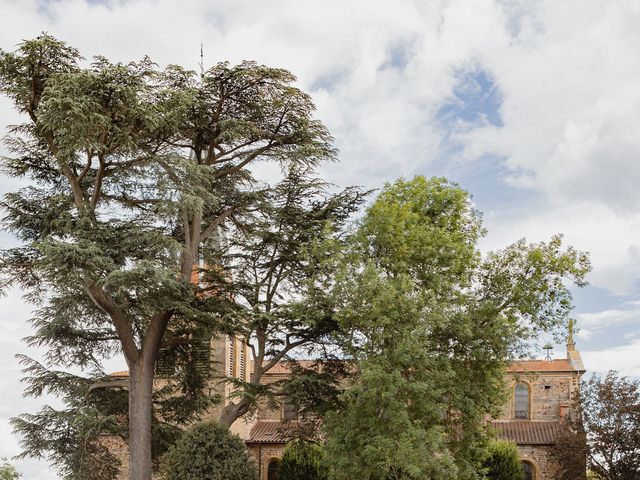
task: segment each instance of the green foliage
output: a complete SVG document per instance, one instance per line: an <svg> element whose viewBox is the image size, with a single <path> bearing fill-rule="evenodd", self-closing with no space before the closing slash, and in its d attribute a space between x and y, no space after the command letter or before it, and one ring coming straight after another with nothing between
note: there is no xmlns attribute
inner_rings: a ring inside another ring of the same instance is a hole
<svg viewBox="0 0 640 480"><path fill-rule="evenodd" d="M20 473L16 470L15 466L14 466L5 459L2 459L2 463L0 466L0 480L18 480L22 477Z"/></svg>
<svg viewBox="0 0 640 480"><path fill-rule="evenodd" d="M228 332L248 340L254 351L254 369L248 382L236 382L236 400L224 408L223 417L228 424L249 409L254 408L258 399L266 397L275 402L287 397L302 409L321 408L321 397L331 396L340 372L337 362L323 364L323 370L293 368L293 377L281 382L262 383L262 376L279 361L285 360L294 352L303 352L310 357L322 357L322 345L331 344L333 335L339 327L335 317L335 306L329 290L335 273L335 259L344 248L345 223L363 201L363 194L353 187L331 195L327 191L327 184L315 176L310 168L291 167L285 172L284 177L257 201L255 210L241 228L230 230L227 242L221 248L222 256L229 261L228 273L235 278L229 292L242 307L227 314Z"/></svg>
<svg viewBox="0 0 640 480"><path fill-rule="evenodd" d="M296 440L291 442L286 447L280 465L278 477L279 480L328 480L328 470L323 462L323 447L318 443L306 441Z"/></svg>
<svg viewBox="0 0 640 480"><path fill-rule="evenodd" d="M0 160L2 171L28 185L5 196L1 204L5 229L17 237L21 245L0 252L0 287L20 286L35 307L30 344L47 350L46 360L35 376L26 371L34 396L48 389L63 396L66 406L61 412L47 407L36 415L17 418L13 425L23 434L25 454L48 458L68 475L82 476L68 445L93 445L99 430L119 418L115 434L135 439L149 431L146 425L126 429L127 413L95 408L86 392L90 383L123 388L117 381L110 385L101 365L104 359L122 353L131 367L144 375L130 375L131 387L143 383L147 389L159 359L168 383L130 419L147 422L155 410L154 430L162 440L153 450L160 455L177 431L218 399L209 397L210 364L201 347L217 334L268 333L261 352L283 359L293 347L329 334L336 324L324 313L305 319L303 305L323 305L320 262L310 259L312 247L338 237L337 229L360 202L360 194L352 190L330 196L313 170L322 162L337 158L328 130L313 117L314 106L309 96L292 85L296 79L290 72L246 61L234 66L220 62L201 75L174 65L161 70L148 58L122 65L97 56L87 65L76 49L46 34L20 43L14 52L0 51L0 90L25 117L27 122L12 128L6 142L10 155ZM278 162L284 178L273 191L254 176L253 164L263 161ZM266 276L281 286L249 305L242 297ZM305 284L317 286L308 300L265 308ZM65 367L84 371L83 388L66 391ZM148 471L152 438L145 438L140 455ZM260 266L260 279L249 279L241 276L251 264ZM194 286L191 275L202 257L206 260L198 272L203 281ZM239 406L230 418L245 413L254 400ZM254 399L258 388L255 383L245 396ZM228 249L224 236L239 241ZM259 331L264 319L275 319ZM85 462L85 469L102 472ZM38 429L48 433L38 439Z"/></svg>
<svg viewBox="0 0 640 480"><path fill-rule="evenodd" d="M573 424L574 431L586 435L588 468L596 478L604 480L632 480L640 477L640 381L621 376L616 371L609 371L605 377L594 375L582 383L578 402L580 415Z"/></svg>
<svg viewBox="0 0 640 480"><path fill-rule="evenodd" d="M583 480L590 477L585 477L587 470L587 457L588 451L586 439L586 435L579 421L569 421L562 425L561 431L556 437L556 443L550 455L552 459L557 465L556 476L556 480Z"/></svg>
<svg viewBox="0 0 640 480"><path fill-rule="evenodd" d="M166 454L162 457L160 470L164 479L169 480L257 480L258 476L257 470L249 456L244 443L240 438L230 433L225 427L213 422L199 423L190 428Z"/></svg>
<svg viewBox="0 0 640 480"><path fill-rule="evenodd" d="M589 268L587 256L570 248L563 249L559 235L547 243L529 245L523 241L481 258L476 244L484 232L479 214L473 209L468 193L444 179L417 177L387 185L366 212L341 263L334 288L335 300L340 307L338 319L345 334L342 347L354 361L355 375L341 398L337 410L327 417L327 457L335 479L481 479L485 440L484 419L487 414L495 415L504 402L504 361L524 351L539 331L561 331L567 323L571 295L564 282L568 278L581 285Z"/></svg>
<svg viewBox="0 0 640 480"><path fill-rule="evenodd" d="M101 379L94 377L87 378L60 371L48 370L42 365L26 357L20 357L29 386L25 393L32 396L37 396L45 393L61 395L67 407L63 409L55 409L46 405L36 414L24 414L10 420L13 426L22 436L21 442L24 450L20 457L45 458L58 466L63 479L101 480L116 477L121 463L101 442L100 433L109 433L115 435L122 433L122 427L118 421L118 414L126 410L126 394L121 391L98 390L91 394L90 386Z"/></svg>
<svg viewBox="0 0 640 480"><path fill-rule="evenodd" d="M487 473L487 478L491 480L524 480L524 473L520 459L520 455L517 446L511 442L499 440L493 440L488 443L487 450L487 457L484 463Z"/></svg>

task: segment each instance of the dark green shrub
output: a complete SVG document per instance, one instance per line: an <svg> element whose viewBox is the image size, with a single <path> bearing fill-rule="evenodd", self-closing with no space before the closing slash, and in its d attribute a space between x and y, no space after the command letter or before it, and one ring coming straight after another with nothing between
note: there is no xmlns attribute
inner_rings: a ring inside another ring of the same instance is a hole
<svg viewBox="0 0 640 480"><path fill-rule="evenodd" d="M162 457L160 469L164 480L257 480L258 476L256 468L249 456L244 442L238 437L232 434L224 427L214 422L203 422L186 431L177 443Z"/></svg>
<svg viewBox="0 0 640 480"><path fill-rule="evenodd" d="M524 480L524 473L520 459L520 456L516 445L511 442L500 440L493 440L488 443L487 449L488 455L484 465L487 470L487 478L491 480Z"/></svg>
<svg viewBox="0 0 640 480"><path fill-rule="evenodd" d="M278 480L328 480L328 471L326 467L323 463L323 450L321 445L317 443L308 441L294 440L286 446L280 465Z"/></svg>

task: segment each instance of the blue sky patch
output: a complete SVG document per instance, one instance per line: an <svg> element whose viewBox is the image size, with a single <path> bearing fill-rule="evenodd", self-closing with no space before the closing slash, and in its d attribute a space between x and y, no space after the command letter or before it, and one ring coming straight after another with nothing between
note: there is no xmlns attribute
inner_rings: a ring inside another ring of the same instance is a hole
<svg viewBox="0 0 640 480"><path fill-rule="evenodd" d="M474 127L490 125L502 128L503 124L500 114L500 109L502 98L498 88L488 73L480 68L471 70L463 70L457 75L458 81L453 91L453 97L439 109L437 117L442 124L455 129L457 124Z"/></svg>

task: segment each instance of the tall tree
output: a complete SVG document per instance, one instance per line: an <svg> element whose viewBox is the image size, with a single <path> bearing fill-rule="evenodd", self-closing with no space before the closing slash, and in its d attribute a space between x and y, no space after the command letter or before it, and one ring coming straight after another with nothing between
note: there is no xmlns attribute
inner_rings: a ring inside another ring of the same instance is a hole
<svg viewBox="0 0 640 480"><path fill-rule="evenodd" d="M326 191L329 186L314 175L310 168L297 166L289 169L284 178L262 197L251 216L241 227L227 232L228 239L225 243L223 257L228 259L227 275L234 278L229 292L239 307L228 314L228 333L242 338L253 352L253 368L247 381L235 379L235 397L222 409L220 422L228 426L256 405L260 398L281 399L287 390L292 391L293 379L265 384L262 377L279 363L287 360L292 353L305 351L316 357L323 356L322 346L332 343L334 334L338 328L329 287L335 270L335 259L344 244L345 223L362 202L364 194L353 187L331 195ZM297 377L321 377L331 371L325 362L322 374L314 368L303 370L292 364L292 373Z"/></svg>
<svg viewBox="0 0 640 480"><path fill-rule="evenodd" d="M367 211L357 230L334 291L341 306L340 325L351 334L343 344L356 365L356 377L341 397L342 405L328 418L328 457L336 479L359 478L370 480L435 478L442 479L479 479L486 437L483 425L486 414L496 414L504 399L504 360L522 351L537 332L557 330L566 322L572 299L564 281L568 278L581 285L589 268L586 256L570 248L562 249L559 236L546 243L528 245L522 240L500 252L492 252L482 260L476 245L483 232L479 214L473 209L468 193L444 179L417 177L387 185Z"/></svg>
<svg viewBox="0 0 640 480"><path fill-rule="evenodd" d="M640 478L640 381L626 378L611 370L605 377L594 375L582 383L578 402L581 422L577 422L574 429L578 438L583 431L586 436L588 468L601 480L628 480Z"/></svg>
<svg viewBox="0 0 640 480"><path fill-rule="evenodd" d="M314 107L309 97L291 84L295 79L289 72L246 62L236 66L220 63L200 76L175 65L160 71L149 59L127 64L113 64L101 56L85 67L77 50L45 34L21 43L15 52L0 52L0 89L27 118L27 123L13 127L7 145L15 156L1 160L4 173L28 180L29 185L4 197L5 227L19 238L21 246L3 251L0 266L3 285L19 285L28 292L28 299L37 305L33 343L49 348L48 364L100 369L100 360L121 351L129 367L128 404L130 479L151 479L152 389L157 357L168 328L188 322L219 329L221 314L230 309L228 297L210 294L220 289L210 281L201 285L192 283L193 270L201 258L215 257L217 231L227 223L238 222L253 203L257 186L250 165L267 159L287 166L308 165L335 158L330 136L322 124L312 118ZM210 277L225 281L210 262Z"/></svg>

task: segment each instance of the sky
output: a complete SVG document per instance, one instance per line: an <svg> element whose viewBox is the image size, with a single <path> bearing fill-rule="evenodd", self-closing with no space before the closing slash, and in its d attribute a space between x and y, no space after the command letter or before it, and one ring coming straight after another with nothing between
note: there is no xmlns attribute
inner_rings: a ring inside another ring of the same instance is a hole
<svg viewBox="0 0 640 480"><path fill-rule="evenodd" d="M555 233L563 233L567 243L590 252L593 266L589 286L574 292L577 343L589 372L615 369L626 375L640 376L640 83L640 2L619 0L503 0L418 1L402 0L215 0L105 0L0 0L0 48L12 51L17 43L45 31L79 48L86 58L99 54L122 63L148 55L160 65L176 63L196 70L203 45L205 67L224 60L235 64L245 59L290 70L298 77L297 85L311 95L317 107L317 117L329 128L340 151L340 163L323 166L323 176L338 186L360 185L376 189L400 176L447 176L472 193L476 208L483 212L488 233L480 245L483 251L505 247L523 237L532 242L547 240ZM29 309L16 290L0 301L0 458L20 452L7 420L12 416L41 408L43 399L23 399L16 353L31 353L19 339L29 334ZM49 480L58 478L43 461L26 460L17 462L25 480ZM6 98L0 98L0 128L19 120ZM0 194L17 188L14 180L0 177ZM0 233L0 248L14 243L9 236ZM564 356L563 348L557 346L555 356Z"/></svg>

